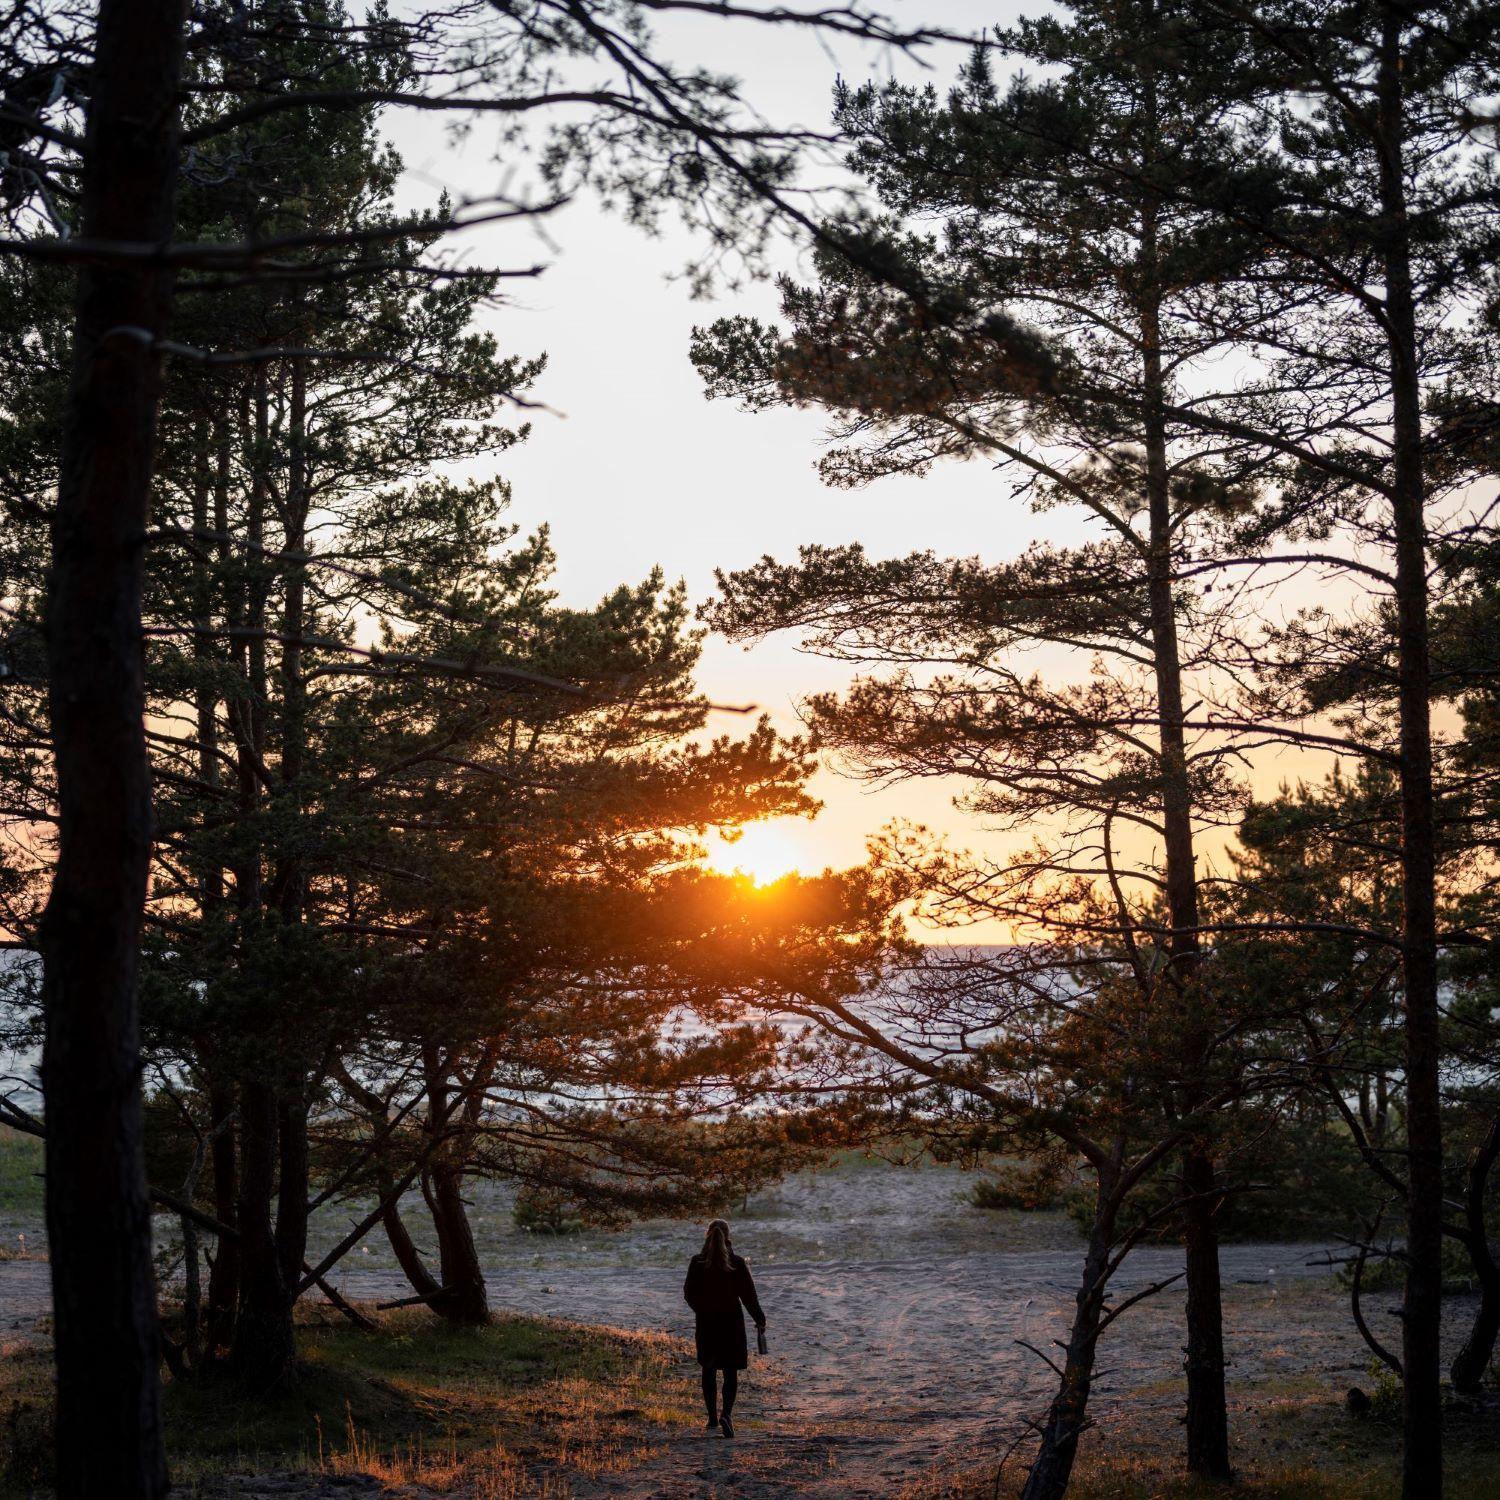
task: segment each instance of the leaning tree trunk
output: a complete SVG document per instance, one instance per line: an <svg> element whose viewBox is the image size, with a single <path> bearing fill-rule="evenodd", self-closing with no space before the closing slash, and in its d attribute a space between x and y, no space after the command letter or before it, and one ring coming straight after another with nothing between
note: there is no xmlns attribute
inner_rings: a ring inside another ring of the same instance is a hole
<svg viewBox="0 0 1500 1500"><path fill-rule="evenodd" d="M185 18L183 0L100 0L83 159L80 240L129 248L135 259L95 258L81 262L46 611L49 692L58 800L58 857L39 937L44 969L45 1034L42 1067L46 1122L46 1209L54 1308L57 1489L72 1500L160 1496L167 1486L159 1403L157 1318L144 1168L137 1002L139 943L151 851L151 792L145 739L142 633L143 548L148 517L160 375L159 340L169 320L172 274L139 258L140 246L168 243L174 234L178 151L177 119Z"/></svg>
<svg viewBox="0 0 1500 1500"><path fill-rule="evenodd" d="M1500 1274L1491 1262L1489 1272L1480 1275L1481 1292L1480 1303L1465 1341L1455 1355L1450 1370L1451 1382L1456 1390L1467 1393L1480 1390L1500 1333Z"/></svg>
<svg viewBox="0 0 1500 1500"><path fill-rule="evenodd" d="M1403 957L1408 1175L1406 1243L1407 1271L1402 1316L1404 1413L1403 1494L1406 1500L1438 1500L1442 1490L1440 1363L1441 1249L1443 1203L1436 911L1436 833L1430 717L1427 557L1420 375L1405 189L1402 9L1390 6L1383 22L1376 87L1379 124L1377 142L1385 250L1385 321L1392 393L1392 510L1396 560L1397 689L1401 772Z"/></svg>
<svg viewBox="0 0 1500 1500"><path fill-rule="evenodd" d="M428 1270L417 1247L412 1239L400 1212L398 1199L393 1194L394 1182L387 1173L378 1180L377 1189L385 1205L382 1212L382 1224L397 1262L417 1296L433 1307L440 1301L441 1284Z"/></svg>
<svg viewBox="0 0 1500 1500"><path fill-rule="evenodd" d="M451 1164L435 1164L424 1184L437 1238L442 1286L441 1295L430 1304L448 1321L465 1327L485 1324L489 1316L486 1284L462 1194L462 1173Z"/></svg>
<svg viewBox="0 0 1500 1500"><path fill-rule="evenodd" d="M376 1189L382 1208L381 1220L394 1256L416 1295L431 1305L441 1292L441 1283L429 1272L400 1212L400 1195L396 1191L397 1182L383 1148L376 1158ZM373 1090L366 1088L340 1058L334 1056L331 1061L331 1072L341 1083L351 1099L365 1111L375 1137L381 1137L390 1125L388 1102Z"/></svg>
<svg viewBox="0 0 1500 1500"><path fill-rule="evenodd" d="M430 1305L451 1323L467 1326L485 1323L489 1315L486 1284L462 1194L464 1173L461 1155L451 1142L435 1144L433 1159L423 1175L423 1188L437 1237L442 1292ZM429 1129L445 1133L450 1131L448 1061L442 1057L438 1046L424 1046ZM464 1106L463 1125L471 1126L480 1091L472 1086Z"/></svg>
<svg viewBox="0 0 1500 1500"><path fill-rule="evenodd" d="M1067 1490L1081 1432L1084 1428L1104 1304L1105 1282L1118 1207L1117 1173L1100 1171L1095 1210L1059 1387L1042 1429L1041 1444L1022 1491L1021 1500L1061 1500Z"/></svg>
<svg viewBox="0 0 1500 1500"><path fill-rule="evenodd" d="M1455 1389L1466 1392L1478 1391L1491 1359L1500 1330L1500 1269L1489 1246L1485 1210L1489 1175L1500 1153L1500 1117L1493 1121L1482 1143L1472 1153L1468 1163L1465 1206L1468 1235L1467 1246L1474 1271L1480 1285L1480 1302L1468 1335L1450 1366L1450 1378Z"/></svg>
<svg viewBox="0 0 1500 1500"><path fill-rule="evenodd" d="M1188 763L1176 600L1173 595L1174 556L1159 305L1153 292L1142 305L1143 386L1148 520L1147 590L1157 702L1166 898L1171 929L1166 942L1172 963L1165 982L1182 997L1183 1103L1189 1112L1202 1106L1211 1034L1199 981L1200 918L1193 831L1193 796ZM1189 1471L1218 1479L1230 1478L1215 1174L1209 1142L1201 1132L1190 1144L1184 1162L1185 1200L1183 1213L1187 1290L1186 1308L1187 1460ZM1142 259L1155 275L1156 222L1148 209L1142 228Z"/></svg>

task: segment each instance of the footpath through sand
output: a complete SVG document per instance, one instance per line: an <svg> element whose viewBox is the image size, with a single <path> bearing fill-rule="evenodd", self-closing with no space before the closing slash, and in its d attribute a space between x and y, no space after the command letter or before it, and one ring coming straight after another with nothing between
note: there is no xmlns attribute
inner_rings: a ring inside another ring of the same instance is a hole
<svg viewBox="0 0 1500 1500"><path fill-rule="evenodd" d="M947 1259L866 1261L768 1267L757 1274L771 1326L773 1355L743 1376L733 1442L698 1431L667 1435L651 1459L633 1471L577 1484L579 1496L677 1497L888 1496L954 1462L999 1456L1022 1433L1024 1416L1043 1410L1056 1378L1018 1339L1054 1355L1053 1339L1064 1338L1075 1289L1076 1252L971 1252ZM1349 1323L1346 1301L1324 1271L1307 1267L1316 1247L1241 1245L1224 1249L1227 1334L1235 1354L1234 1382L1257 1383L1316 1373L1336 1392L1363 1378L1369 1359ZM1143 1400L1171 1432L1181 1411L1181 1294L1175 1288L1125 1313L1103 1351L1093 1410L1102 1427L1128 1410L1138 1421ZM520 1275L504 1291L507 1306L540 1313L559 1301L584 1321L684 1330L678 1286L610 1270ZM1179 1251L1141 1250L1118 1283L1119 1296L1170 1274L1181 1265Z"/></svg>
<svg viewBox="0 0 1500 1500"><path fill-rule="evenodd" d="M1059 1215L986 1214L963 1201L970 1180L953 1171L864 1167L802 1176L754 1200L735 1219L736 1247L750 1258L770 1321L771 1354L743 1376L733 1442L692 1427L652 1433L646 1458L633 1469L570 1481L582 1500L606 1496L762 1500L785 1496L888 1497L964 1459L995 1460L1024 1430L1024 1418L1042 1411L1056 1379L1022 1340L1052 1355L1071 1314L1081 1253L1072 1229ZM697 1244L694 1226L657 1222L616 1235L532 1236L516 1232L503 1195L480 1200L475 1217L497 1308L690 1335L691 1315L680 1297L684 1262ZM1222 1256L1232 1392L1313 1375L1335 1397L1367 1376L1369 1358L1349 1321L1346 1296L1323 1267L1317 1245L1226 1245ZM1146 1411L1172 1447L1182 1407L1182 1293L1178 1285L1128 1311L1105 1339L1092 1410L1101 1427ZM0 1330L25 1327L47 1311L47 1266L35 1261L0 1262ZM337 1277L347 1295L370 1300L402 1294L402 1282L380 1246L374 1244ZM1120 1298L1180 1268L1180 1251L1158 1246L1134 1251L1114 1286ZM350 1494L350 1486L288 1481L232 1489L242 1496ZM1370 1296L1366 1312L1384 1328L1397 1293ZM1454 1330L1463 1325L1468 1299L1455 1299L1448 1312ZM685 1390L696 1389L696 1370L685 1358L680 1374Z"/></svg>

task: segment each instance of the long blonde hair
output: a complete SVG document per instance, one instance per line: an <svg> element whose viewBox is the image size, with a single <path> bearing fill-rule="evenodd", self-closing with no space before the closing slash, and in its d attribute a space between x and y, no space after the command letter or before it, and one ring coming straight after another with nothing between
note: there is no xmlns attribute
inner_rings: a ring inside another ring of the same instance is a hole
<svg viewBox="0 0 1500 1500"><path fill-rule="evenodd" d="M715 1219L708 1225L702 1253L703 1260L710 1268L720 1271L728 1271L731 1267L732 1250L729 1224L724 1219Z"/></svg>

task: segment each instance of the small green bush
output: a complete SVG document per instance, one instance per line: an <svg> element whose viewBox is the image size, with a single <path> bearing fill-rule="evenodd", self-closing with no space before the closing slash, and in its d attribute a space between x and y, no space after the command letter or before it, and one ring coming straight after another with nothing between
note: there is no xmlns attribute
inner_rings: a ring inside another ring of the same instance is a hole
<svg viewBox="0 0 1500 1500"><path fill-rule="evenodd" d="M1403 1395L1401 1383L1389 1366L1380 1361L1371 1361L1370 1376L1373 1386L1370 1415L1374 1419L1392 1426L1399 1426L1403 1416Z"/></svg>
<svg viewBox="0 0 1500 1500"><path fill-rule="evenodd" d="M1460 1295L1477 1289L1471 1258L1463 1245L1445 1235L1440 1249L1444 1295ZM1361 1289L1366 1292L1387 1292L1401 1289L1405 1279L1405 1263L1400 1255L1373 1256L1366 1262L1361 1278ZM1339 1271L1339 1279L1346 1286L1352 1285L1353 1265L1346 1265Z"/></svg>
<svg viewBox="0 0 1500 1500"><path fill-rule="evenodd" d="M1303 1241L1345 1234L1375 1207L1378 1186L1341 1123L1316 1120L1285 1120L1245 1141L1224 1142L1218 1163L1220 1179L1235 1188L1224 1198L1216 1217L1220 1241ZM1181 1193L1180 1162L1169 1157L1133 1191L1125 1211L1126 1224L1157 1213ZM1066 1193L1063 1206L1085 1233L1090 1226L1094 1205L1093 1191L1079 1188ZM1180 1215L1163 1214L1153 1232L1168 1240L1180 1235Z"/></svg>
<svg viewBox="0 0 1500 1500"><path fill-rule="evenodd" d="M1040 1211L1057 1208L1063 1198L1057 1167L1048 1161L1004 1163L990 1177L979 1179L966 1196L975 1206L984 1210Z"/></svg>
<svg viewBox="0 0 1500 1500"><path fill-rule="evenodd" d="M565 1195L554 1190L529 1186L519 1190L512 1211L513 1220L517 1227L527 1232L558 1236L578 1233L584 1226L570 1199Z"/></svg>

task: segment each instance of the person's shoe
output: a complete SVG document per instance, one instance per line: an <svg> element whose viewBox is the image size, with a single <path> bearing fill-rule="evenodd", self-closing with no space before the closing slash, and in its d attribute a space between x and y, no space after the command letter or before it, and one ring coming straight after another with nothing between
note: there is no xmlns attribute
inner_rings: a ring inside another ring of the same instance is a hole
<svg viewBox="0 0 1500 1500"><path fill-rule="evenodd" d="M706 1431L715 1431L720 1425L718 1416L710 1415L706 1424Z"/></svg>
<svg viewBox="0 0 1500 1500"><path fill-rule="evenodd" d="M729 1416L725 1415L719 1422L719 1426L722 1433L725 1438L730 1439L734 1438L734 1430Z"/></svg>

